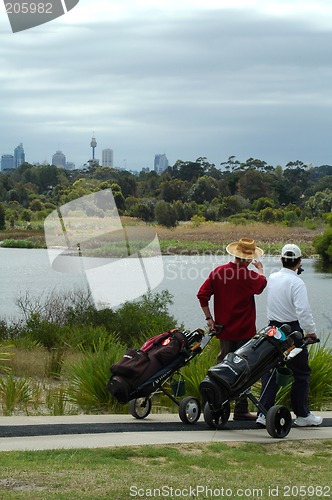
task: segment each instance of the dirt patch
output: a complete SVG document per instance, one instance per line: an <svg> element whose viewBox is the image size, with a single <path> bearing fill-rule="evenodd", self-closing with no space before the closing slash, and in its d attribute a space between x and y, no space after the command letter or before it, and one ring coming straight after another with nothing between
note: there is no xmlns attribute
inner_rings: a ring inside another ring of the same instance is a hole
<svg viewBox="0 0 332 500"><path fill-rule="evenodd" d="M20 483L17 481L11 478L3 478L1 479L0 480L0 490L2 489L6 490L23 491L41 491L46 490L49 488L26 483Z"/></svg>

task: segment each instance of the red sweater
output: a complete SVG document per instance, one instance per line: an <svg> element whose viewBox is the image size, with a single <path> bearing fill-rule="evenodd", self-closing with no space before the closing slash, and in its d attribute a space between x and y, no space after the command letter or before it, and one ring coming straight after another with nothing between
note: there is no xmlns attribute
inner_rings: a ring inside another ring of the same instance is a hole
<svg viewBox="0 0 332 500"><path fill-rule="evenodd" d="M261 275L245 266L233 262L229 262L214 269L209 275L198 291L197 296L202 307L207 306L212 294L214 297L214 319L216 324L223 325L223 331L216 337L228 340L239 340L252 338L256 333L256 311L254 295L262 293L267 283L265 276Z"/></svg>

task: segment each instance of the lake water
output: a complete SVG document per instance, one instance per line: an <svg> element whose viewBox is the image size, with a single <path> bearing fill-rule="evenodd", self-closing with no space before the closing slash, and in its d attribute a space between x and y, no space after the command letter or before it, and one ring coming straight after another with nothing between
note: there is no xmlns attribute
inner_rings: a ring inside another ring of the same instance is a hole
<svg viewBox="0 0 332 500"><path fill-rule="evenodd" d="M80 289L88 291L88 284L84 274L56 272L52 267L46 250L6 249L0 247L0 318L10 319L19 317L20 311L15 304L18 296L28 293L32 296L45 296L54 290L58 293ZM192 329L205 326L205 320L197 299L196 294L201 284L213 268L229 260L229 256L163 256L164 279L153 292L167 289L172 294L174 303L169 309L179 323L183 323L186 329ZM332 272L322 272L314 259L303 259L302 265L305 271L300 276L306 282L310 303L320 337L323 341L332 330ZM257 329L266 325L266 292L256 297L257 315ZM264 256L263 262L266 275L280 268L279 258ZM328 343L332 346L332 338Z"/></svg>

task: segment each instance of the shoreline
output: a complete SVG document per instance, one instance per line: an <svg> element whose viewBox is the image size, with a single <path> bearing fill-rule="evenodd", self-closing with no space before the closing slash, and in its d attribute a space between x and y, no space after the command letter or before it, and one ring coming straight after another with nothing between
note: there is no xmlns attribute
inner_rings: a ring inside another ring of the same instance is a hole
<svg viewBox="0 0 332 500"><path fill-rule="evenodd" d="M302 226L286 226L279 224L265 224L257 222L239 225L225 222L205 222L198 225L189 222L181 224L174 228L168 228L156 225L149 225L148 227L154 230L158 237L162 255L171 255L184 254L182 255L226 254L226 246L233 241L237 241L243 237L249 237L255 240L257 246L261 247L266 255L278 255L282 246L287 242L291 242L300 246L304 257L311 258L318 258L313 246L313 239L324 231L324 227L310 229ZM0 231L0 248L47 249L44 232L40 229L30 229L16 228L12 230ZM139 228L147 225L138 221L135 225ZM125 220L123 225L127 225Z"/></svg>

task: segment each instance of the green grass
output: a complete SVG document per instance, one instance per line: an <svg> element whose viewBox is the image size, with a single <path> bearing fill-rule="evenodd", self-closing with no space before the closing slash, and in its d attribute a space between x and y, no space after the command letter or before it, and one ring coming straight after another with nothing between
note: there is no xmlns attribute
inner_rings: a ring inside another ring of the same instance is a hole
<svg viewBox="0 0 332 500"><path fill-rule="evenodd" d="M160 240L160 246L162 255L175 254L184 254L188 255L195 254L193 255L212 254L223 254L221 245L204 240L202 241L180 241L175 239L173 240Z"/></svg>
<svg viewBox="0 0 332 500"><path fill-rule="evenodd" d="M330 463L332 456L332 440L296 442L290 441L272 442L268 444L244 443L203 443L161 446L149 446L75 450L60 450L27 452L2 452L0 466L0 498L15 499L79 500L83 499L128 500L132 498L225 498L272 499L271 491L278 492L278 498L295 498L313 499L331 496Z"/></svg>
<svg viewBox="0 0 332 500"><path fill-rule="evenodd" d="M4 248L20 248L29 249L43 247L43 245L39 245L36 241L27 240L13 239L6 239L2 241L1 246Z"/></svg>

